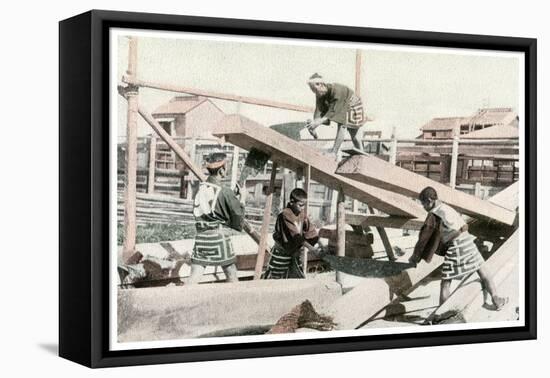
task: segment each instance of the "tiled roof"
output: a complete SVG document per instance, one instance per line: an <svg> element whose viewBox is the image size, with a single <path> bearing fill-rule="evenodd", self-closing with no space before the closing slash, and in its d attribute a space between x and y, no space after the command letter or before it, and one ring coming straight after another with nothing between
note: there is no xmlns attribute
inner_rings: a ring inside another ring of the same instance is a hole
<svg viewBox="0 0 550 378"><path fill-rule="evenodd" d="M517 118L517 114L510 108L486 108L480 109L473 115L468 117L455 117L435 118L430 121L421 128L424 131L447 130L453 130L457 129L462 125L509 125L514 123Z"/></svg>
<svg viewBox="0 0 550 378"><path fill-rule="evenodd" d="M517 118L517 114L513 112L511 108L489 108L487 109L480 109L477 114L471 117L470 123L476 124L489 125L507 125L513 122Z"/></svg>
<svg viewBox="0 0 550 378"><path fill-rule="evenodd" d="M502 139L519 138L519 131L517 127L509 125L495 125L463 135L461 135L461 138L468 139Z"/></svg>
<svg viewBox="0 0 550 378"><path fill-rule="evenodd" d="M457 128L466 120L469 118L459 117L444 117L442 118L435 118L430 121L422 127L422 131L441 130L453 130Z"/></svg>

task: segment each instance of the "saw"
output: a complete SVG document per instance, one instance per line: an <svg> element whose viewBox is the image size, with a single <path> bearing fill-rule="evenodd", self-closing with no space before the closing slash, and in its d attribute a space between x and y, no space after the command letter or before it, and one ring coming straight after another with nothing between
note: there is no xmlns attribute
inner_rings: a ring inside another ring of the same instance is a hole
<svg viewBox="0 0 550 378"><path fill-rule="evenodd" d="M329 264L332 269L348 274L356 276L365 277L383 278L397 275L404 271L404 270L416 267L415 263L408 263L389 261L384 261L362 258L355 258L343 256L336 256L328 254L310 245L309 243L305 242L304 245L308 250L324 261Z"/></svg>

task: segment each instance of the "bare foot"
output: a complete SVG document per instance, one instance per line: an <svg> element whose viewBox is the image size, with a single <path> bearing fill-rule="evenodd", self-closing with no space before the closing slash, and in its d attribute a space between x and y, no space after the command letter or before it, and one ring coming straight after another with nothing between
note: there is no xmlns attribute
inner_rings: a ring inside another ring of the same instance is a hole
<svg viewBox="0 0 550 378"><path fill-rule="evenodd" d="M508 297L504 297L494 296L493 298L493 302L495 310L495 311L499 311L508 303L509 299Z"/></svg>

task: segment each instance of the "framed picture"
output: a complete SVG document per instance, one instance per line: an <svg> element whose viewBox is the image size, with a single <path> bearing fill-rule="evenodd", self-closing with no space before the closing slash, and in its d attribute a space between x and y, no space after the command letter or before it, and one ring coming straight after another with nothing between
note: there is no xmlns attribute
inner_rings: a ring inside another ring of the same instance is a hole
<svg viewBox="0 0 550 378"><path fill-rule="evenodd" d="M91 367L163 363L531 339L536 338L536 43L534 39L102 11L92 11L60 22L60 356Z"/></svg>

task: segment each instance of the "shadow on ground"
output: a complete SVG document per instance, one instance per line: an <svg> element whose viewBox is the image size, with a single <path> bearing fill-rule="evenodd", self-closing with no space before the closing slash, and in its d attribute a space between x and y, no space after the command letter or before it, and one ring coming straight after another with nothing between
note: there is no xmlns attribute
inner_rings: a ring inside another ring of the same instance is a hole
<svg viewBox="0 0 550 378"><path fill-rule="evenodd" d="M48 352L57 356L58 354L58 344L54 343L42 343L37 345L39 347L47 352Z"/></svg>

